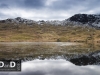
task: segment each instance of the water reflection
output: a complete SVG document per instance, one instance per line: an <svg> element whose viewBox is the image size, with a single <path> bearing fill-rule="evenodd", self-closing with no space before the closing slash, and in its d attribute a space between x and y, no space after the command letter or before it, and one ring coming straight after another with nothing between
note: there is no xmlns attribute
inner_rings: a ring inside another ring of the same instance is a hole
<svg viewBox="0 0 100 75"><path fill-rule="evenodd" d="M70 61L76 65L81 65L79 66L84 65L95 65L99 64L100 66L100 51L96 51L91 53L80 55L76 55L76 56L69 59L69 61Z"/></svg>
<svg viewBox="0 0 100 75"><path fill-rule="evenodd" d="M100 52L100 51L94 55L96 55L95 57L89 53L94 52L96 52L94 51L100 50L100 44L98 45L99 44L95 44L92 48L92 44L75 43L69 42L0 42L0 59L20 59L26 61L38 59L44 60L45 59L63 59L68 60L77 65L86 65L91 64L91 65L95 64L100 63L100 55L98 55Z"/></svg>
<svg viewBox="0 0 100 75"><path fill-rule="evenodd" d="M53 60L46 60L48 59L42 60L40 60L36 59L36 60L24 62L22 64L22 72L16 72L10 73L12 72L5 73L1 72L3 73L0 73L0 75L100 75L100 66L98 65L93 65L89 66L91 65L85 66L76 66L68 61L62 59L56 60L51 59Z"/></svg>
<svg viewBox="0 0 100 75"><path fill-rule="evenodd" d="M8 43L2 42L4 43L0 43L0 59L20 59L24 60L22 64L22 71L20 72L1 72L0 75L100 75L100 65L88 65L89 61L85 66L76 66L75 64L76 62L71 63L72 61L70 60L78 60L80 61L79 62L79 64L84 65L80 63L83 62L79 60L84 54L87 58L91 59L90 63L92 61L91 57L96 57L96 60L93 61L97 61L100 62L100 51L98 51L96 54L95 51L99 50L100 50L100 45L97 45L92 48L92 45L88 45L78 44L65 42L12 42Z"/></svg>
<svg viewBox="0 0 100 75"><path fill-rule="evenodd" d="M11 59L11 58L15 59L17 58L22 59L26 57L33 57L35 59L39 57L42 57L43 59L47 58L51 58L51 56L55 56L57 55L61 56L62 55L71 56L79 54L85 54L95 51L100 50L100 45L96 45L92 47L94 48L90 47L93 45L89 44L81 44L77 43L65 42L0 42L0 59Z"/></svg>

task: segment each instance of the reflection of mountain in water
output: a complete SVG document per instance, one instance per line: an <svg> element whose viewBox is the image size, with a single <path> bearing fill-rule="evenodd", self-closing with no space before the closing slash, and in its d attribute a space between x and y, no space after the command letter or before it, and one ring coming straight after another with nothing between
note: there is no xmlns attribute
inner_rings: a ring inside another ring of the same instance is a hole
<svg viewBox="0 0 100 75"><path fill-rule="evenodd" d="M0 75L100 75L100 71L98 70L100 70L100 66L96 65L81 66L77 66L73 64L68 61L62 59L56 60L51 60L53 59L47 60L39 60L38 59L34 60L25 62L22 63L22 71L20 72L0 72Z"/></svg>
<svg viewBox="0 0 100 75"><path fill-rule="evenodd" d="M69 54L61 55L57 54L59 55L55 54L57 55L48 55L44 56L46 55L41 55L34 58L33 57L29 57L22 59L25 61L30 61L36 59L42 60L49 59L53 59L57 60L62 59L72 62L73 64L81 66L82 65L95 65L100 64L100 51L95 51L97 52L92 52L87 54L83 54L79 55L76 54L70 55L71 54L67 55Z"/></svg>
<svg viewBox="0 0 100 75"><path fill-rule="evenodd" d="M76 65L95 65L100 64L100 51L95 51L97 52L90 53L86 55L79 55L70 59L69 61L70 61Z"/></svg>
<svg viewBox="0 0 100 75"><path fill-rule="evenodd" d="M67 60L77 65L86 65L91 64L89 65L95 64L99 64L100 60L99 61L100 55L100 51L97 50L100 50L100 45L97 45L92 48L92 46L88 44L89 45L85 44L78 44L74 43L62 42L21 42L23 43L19 42L12 42L10 43L0 43L0 59L20 59L24 61L29 61L37 59L42 60L49 59L47 60L52 59L57 60L62 59Z"/></svg>
<svg viewBox="0 0 100 75"><path fill-rule="evenodd" d="M46 54L42 55L38 54L36 55L28 56L21 58L17 58L15 59L19 59L23 61L24 62L34 60L36 59L41 60L46 60L44 59L51 60L49 59L57 60L61 59L72 62L73 64L81 66L84 65L98 65L99 64L100 66L100 51L95 51L97 52L93 52L85 54ZM10 60L12 59L10 58L9 58ZM16 58L11 58L14 59ZM8 59L7 57L6 59ZM5 60L4 58L3 60Z"/></svg>

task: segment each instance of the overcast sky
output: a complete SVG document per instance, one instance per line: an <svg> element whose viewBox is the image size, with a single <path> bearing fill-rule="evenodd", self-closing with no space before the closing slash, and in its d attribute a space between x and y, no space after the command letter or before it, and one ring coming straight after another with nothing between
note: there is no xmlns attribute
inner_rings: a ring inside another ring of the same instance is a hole
<svg viewBox="0 0 100 75"><path fill-rule="evenodd" d="M21 17L34 20L62 20L66 19L75 14L81 13L92 14L99 14L100 12L100 0L0 0L0 19L13 18L17 17Z"/></svg>

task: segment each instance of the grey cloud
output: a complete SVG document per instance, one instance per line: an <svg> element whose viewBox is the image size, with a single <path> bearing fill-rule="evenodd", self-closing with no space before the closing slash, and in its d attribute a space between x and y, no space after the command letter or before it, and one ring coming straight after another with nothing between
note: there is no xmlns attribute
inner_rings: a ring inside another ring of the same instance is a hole
<svg viewBox="0 0 100 75"><path fill-rule="evenodd" d="M0 4L0 8L2 9L4 8L8 8L10 7L6 4Z"/></svg>
<svg viewBox="0 0 100 75"><path fill-rule="evenodd" d="M78 13L86 13L90 14L89 13L91 14L100 13L99 8L100 10L100 1L98 0L57 0L53 2L49 5L46 5L46 2L51 0L0 0L0 12L2 8L3 9L5 9L1 12L5 12L6 9L8 9L10 13L10 9L11 10L16 9L18 9L14 12L12 12L11 11L12 15L10 14L11 15L7 14L9 15L5 17L9 18L10 15L13 17L13 15L14 15L15 18L15 14L13 13L17 13L18 12L17 10L21 10L26 12L26 14L28 10L29 11L28 13L29 15L32 11L33 12L37 13L37 15L35 15L36 18L39 19L41 18L38 18L42 16L38 16L38 14L43 15L44 14L49 15L46 17L42 17L43 20L44 19L48 19L46 20L51 19L61 19L59 18L64 19L70 18L69 17L69 15L71 16ZM63 17L59 16L61 14L67 14L68 16L64 17L63 15ZM49 13L56 13L55 15L47 14ZM19 13L19 15L23 15L22 14L21 12L21 14ZM94 12L89 12L92 10ZM5 15L0 15L0 16L4 16ZM30 16L33 17L34 17L34 16ZM60 12L62 13L59 13ZM16 16L17 18L17 15ZM21 17L23 16L20 16Z"/></svg>
<svg viewBox="0 0 100 75"><path fill-rule="evenodd" d="M45 3L46 0L1 0L0 2L2 6L5 2L10 8L14 7L17 8L21 8L25 9L29 8L27 9L35 9L44 7Z"/></svg>
<svg viewBox="0 0 100 75"><path fill-rule="evenodd" d="M83 4L84 2L84 0L60 0L53 2L52 6L49 7L56 10L69 10L74 7L76 7Z"/></svg>
<svg viewBox="0 0 100 75"><path fill-rule="evenodd" d="M3 7L15 8L13 7L19 8L19 7L22 3L22 1L20 0L0 0L0 5Z"/></svg>
<svg viewBox="0 0 100 75"><path fill-rule="evenodd" d="M0 19L2 19L6 17L7 15L4 14L0 12Z"/></svg>
<svg viewBox="0 0 100 75"><path fill-rule="evenodd" d="M24 3L25 8L26 7L33 8L40 8L44 7L44 1L46 0L25 0Z"/></svg>
<svg viewBox="0 0 100 75"><path fill-rule="evenodd" d="M43 9L47 8L51 10L59 10L57 11L62 10L73 10L73 11L78 9L79 7L80 9L80 6L85 7L86 10L94 9L95 8L99 8L100 4L100 1L98 0L58 0L52 3L53 4L49 6L45 6L45 4L47 0L0 0L1 7L6 7L10 6L12 9L12 6L18 8L22 8L27 9L25 8L32 9L43 8ZM75 6L77 9L73 9Z"/></svg>
<svg viewBox="0 0 100 75"><path fill-rule="evenodd" d="M27 72L15 73L9 73L11 74L8 73L7 75L46 75L46 73L41 71L34 71L36 72L32 71L25 71Z"/></svg>
<svg viewBox="0 0 100 75"><path fill-rule="evenodd" d="M100 1L98 0L58 0L54 2L52 2L54 3L50 6L48 8L54 11L60 11L58 10L67 11L73 11L71 13L75 12L73 13L75 14L83 12L86 12L87 10L87 12L91 10L96 11L94 10L100 7ZM79 11L78 12L78 10L79 10ZM97 13L98 13L98 12L97 11ZM100 12L99 11L99 13L100 13ZM94 14L95 14L95 13L94 12Z"/></svg>
<svg viewBox="0 0 100 75"><path fill-rule="evenodd" d="M88 10L96 8L99 8L100 4L100 1L98 0L58 0L52 3L53 4L49 6L45 6L45 4L47 0L0 0L1 7L8 7L8 5L11 9L13 7L27 9L28 8L29 9L33 9L44 8L42 9L48 8L50 10L55 10L53 11L58 10L58 11L61 10L67 10L65 11L69 10L73 10L73 11L78 9L78 8L82 7L86 8L83 10ZM76 7L76 9L72 9L75 7Z"/></svg>

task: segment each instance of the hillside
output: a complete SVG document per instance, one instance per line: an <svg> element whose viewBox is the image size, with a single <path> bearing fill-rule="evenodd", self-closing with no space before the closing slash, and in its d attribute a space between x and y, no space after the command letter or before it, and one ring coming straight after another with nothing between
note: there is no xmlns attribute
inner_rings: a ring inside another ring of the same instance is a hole
<svg viewBox="0 0 100 75"><path fill-rule="evenodd" d="M34 41L32 42L36 41L41 42L39 41L50 42L48 41L53 42L55 41L60 42L87 42L85 43L90 42L100 42L100 32L99 25L100 27L99 22L100 16L94 15L81 14L77 14L65 20L61 21L42 21L44 20L40 21L36 21L32 20L24 19L20 17L18 17L14 19L12 19L0 20L0 41L3 42L14 42L21 41L19 42L25 41L29 42L30 41Z"/></svg>
<svg viewBox="0 0 100 75"><path fill-rule="evenodd" d="M31 26L23 24L19 25L15 25L8 23L10 24L6 23L8 24L2 23L0 23L0 40L1 42L8 41L59 41L57 42L64 41L78 41L82 42L80 41L87 42L89 40L93 39L93 36L95 41L96 41L100 40L100 30L94 29L90 27L74 26L64 26L58 25L60 26L52 25L39 25L35 24Z"/></svg>

